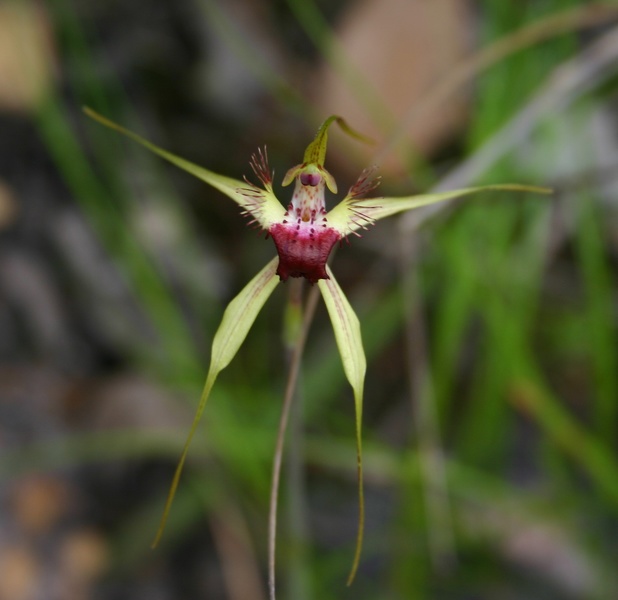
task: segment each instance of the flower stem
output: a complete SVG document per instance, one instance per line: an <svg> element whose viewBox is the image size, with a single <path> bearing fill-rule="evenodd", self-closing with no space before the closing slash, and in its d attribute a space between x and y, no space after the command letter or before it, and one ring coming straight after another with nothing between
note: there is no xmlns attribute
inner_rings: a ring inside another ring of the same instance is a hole
<svg viewBox="0 0 618 600"><path fill-rule="evenodd" d="M319 291L317 287L312 287L307 297L301 328L295 331L289 320L286 327L286 344L291 350L287 381L274 454L270 501L268 533L268 584L270 600L275 600L275 553L278 497L283 450L288 421L298 379L299 371L308 331L314 316L319 296ZM292 290L290 310L300 309L299 296L295 296L296 291Z"/></svg>

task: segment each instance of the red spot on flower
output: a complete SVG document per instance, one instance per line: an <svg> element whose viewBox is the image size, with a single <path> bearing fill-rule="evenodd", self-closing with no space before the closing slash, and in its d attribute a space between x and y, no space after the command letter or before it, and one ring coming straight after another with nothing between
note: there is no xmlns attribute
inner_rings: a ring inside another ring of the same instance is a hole
<svg viewBox="0 0 618 600"><path fill-rule="evenodd" d="M321 182L322 178L318 173L300 173L300 181L302 185L315 187Z"/></svg>
<svg viewBox="0 0 618 600"><path fill-rule="evenodd" d="M290 277L304 277L313 284L320 279L329 279L326 270L326 262L335 243L341 238L341 234L331 227L312 233L309 228L302 227L298 231L296 226L292 226L281 223L277 223L270 228L269 232L275 243L279 257L279 263L277 273L282 281L286 281Z"/></svg>

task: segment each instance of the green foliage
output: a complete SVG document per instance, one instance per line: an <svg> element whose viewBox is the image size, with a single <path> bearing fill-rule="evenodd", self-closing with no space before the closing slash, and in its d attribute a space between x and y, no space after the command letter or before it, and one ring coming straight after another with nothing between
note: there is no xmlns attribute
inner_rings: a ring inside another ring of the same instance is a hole
<svg viewBox="0 0 618 600"><path fill-rule="evenodd" d="M357 581L349 591L342 587L353 543L355 439L350 422L354 409L324 312L318 313L304 363L302 453L314 476L307 487L311 511L327 509L322 497L337 498L341 530L336 539L305 540L317 549L307 555L316 598L427 598L566 597L567 582L513 550L523 534L537 535L553 555L574 561L585 573L585 598L617 596L618 581L612 569L618 516L618 465L616 441L618 422L618 337L615 312L616 270L609 248L616 234L599 187L563 184L580 176L576 166L562 173L551 160L566 144L583 164L591 143L582 132L603 99L588 94L577 106L566 108L535 129L529 145L542 149L534 165L514 151L469 185L509 180L557 187L557 199L495 197L458 205L455 215L429 223L417 236L427 242L417 263L398 272L393 260L399 249L395 228L384 251L357 241L334 259L350 271L335 270L359 316L368 363L363 435L367 533ZM208 361L159 255L141 239L131 219L137 196L127 172L146 172L159 201L180 224L183 242L179 252L201 256L200 239L217 236L216 225L194 223L195 215L163 170L87 123L76 124L76 108L86 102L133 126L140 120L118 84L101 78L87 38L91 32L64 0L53 7L66 59L82 76L73 78L75 104L52 92L41 105L36 119L41 136L68 188L119 271L154 332L154 341L134 334L121 349L128 364L193 401L199 394ZM203 513L224 517L231 501L248 521L255 548L264 548L269 466L285 373L275 329L282 326L274 303L239 353L240 364L221 375L208 424L196 432L189 488L178 487L178 509L167 528L178 545ZM478 76L460 161L471 159L488 138L522 108L558 67L582 51L575 31L515 53ZM100 461L158 457L173 463L183 449L184 431L165 433L134 431L80 435L23 449L0 458L3 475ZM386 132L393 120L360 74L350 69L314 2L288 2L326 61L343 73ZM229 42L255 68L277 107L309 132L317 120L290 82L246 50L246 42L214 2L204 2L204 15L225 20ZM481 2L483 44L488 44L525 25L578 4L574 1L510 2ZM185 284L208 348L225 305L244 280L233 274L234 289L224 298L213 281ZM120 555L143 561L164 495L145 502L144 521L129 519L114 539ZM426 376L427 384L410 399L407 326L413 309L420 309L425 331L425 351L413 373ZM213 250L216 259L233 260L238 267L254 273L263 261L255 259L259 241L250 238L235 245L233 259L226 244ZM402 282L412 268L419 281L415 306L408 305ZM290 162L282 146L296 143L282 131L274 133L277 165ZM427 403L437 409L435 437L426 441ZM556 134L556 121L581 124L565 138ZM436 517L431 508L436 497L448 500L447 516ZM422 169L438 180L430 163ZM566 214L571 227L559 226ZM435 479L442 464L444 480Z"/></svg>

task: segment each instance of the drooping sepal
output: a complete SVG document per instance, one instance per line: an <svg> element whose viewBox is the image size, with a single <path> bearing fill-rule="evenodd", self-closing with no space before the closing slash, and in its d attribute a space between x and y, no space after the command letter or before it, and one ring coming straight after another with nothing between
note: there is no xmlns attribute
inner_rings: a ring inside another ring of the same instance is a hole
<svg viewBox="0 0 618 600"><path fill-rule="evenodd" d="M324 299L332 324L338 349L340 354L345 374L353 390L356 416L356 434L359 510L358 530L355 553L347 584L350 585L354 579L359 564L363 541L364 523L364 502L362 456L362 415L364 380L366 368L366 360L361 338L360 323L355 313L333 275L330 267L326 266L329 279L319 281L318 285Z"/></svg>
<svg viewBox="0 0 618 600"><path fill-rule="evenodd" d="M218 374L229 364L238 351L265 302L271 294L278 282L276 274L276 270L278 259L274 258L259 272L229 304L224 313L222 321L214 337L212 346L211 361L206 380L195 415L172 481L158 530L153 544L154 548L159 542L163 532L182 472L189 448Z"/></svg>

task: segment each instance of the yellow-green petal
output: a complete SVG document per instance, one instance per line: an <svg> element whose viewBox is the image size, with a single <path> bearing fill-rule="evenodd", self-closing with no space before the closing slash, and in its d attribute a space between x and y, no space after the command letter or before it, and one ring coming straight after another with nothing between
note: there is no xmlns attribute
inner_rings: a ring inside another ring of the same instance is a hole
<svg viewBox="0 0 618 600"><path fill-rule="evenodd" d="M159 156L207 183L229 197L254 217L264 229L268 229L273 223L281 220L285 212L284 208L274 195L270 186L265 189L258 188L243 181L220 175L175 155L159 147L137 134L125 128L97 113L88 107L84 107L85 114L102 124L121 133L140 144Z"/></svg>
<svg viewBox="0 0 618 600"><path fill-rule="evenodd" d="M347 582L349 586L355 577L359 562L362 548L364 525L364 504L362 458L362 441L361 437L364 378L366 369L366 361L361 336L359 320L328 266L326 268L330 279L322 279L318 281L318 285L324 299L332 324L336 341L343 365L344 372L353 390L355 404L356 422L356 432L359 508L359 517L356 547L353 563Z"/></svg>
<svg viewBox="0 0 618 600"><path fill-rule="evenodd" d="M224 313L222 321L213 340L210 366L195 416L193 421L174 475L161 520L154 542L153 547L157 545L162 535L178 484L190 445L218 374L229 364L237 352L265 302L271 294L278 282L276 274L278 259L276 256L260 271L230 303Z"/></svg>
<svg viewBox="0 0 618 600"><path fill-rule="evenodd" d="M342 130L350 136L367 143L373 143L373 140L354 130L348 124L341 116L335 115L330 115L320 126L313 141L307 147L304 154L303 163L308 164L312 163L324 167L327 146L328 134L327 136L328 129L335 120Z"/></svg>
<svg viewBox="0 0 618 600"><path fill-rule="evenodd" d="M547 188L514 184L499 184L459 189L446 192L399 197L373 198L359 199L348 196L327 214L329 225L347 235L376 221L396 214L424 206L467 195L488 191L505 191L528 192L542 194L550 194L552 190Z"/></svg>

